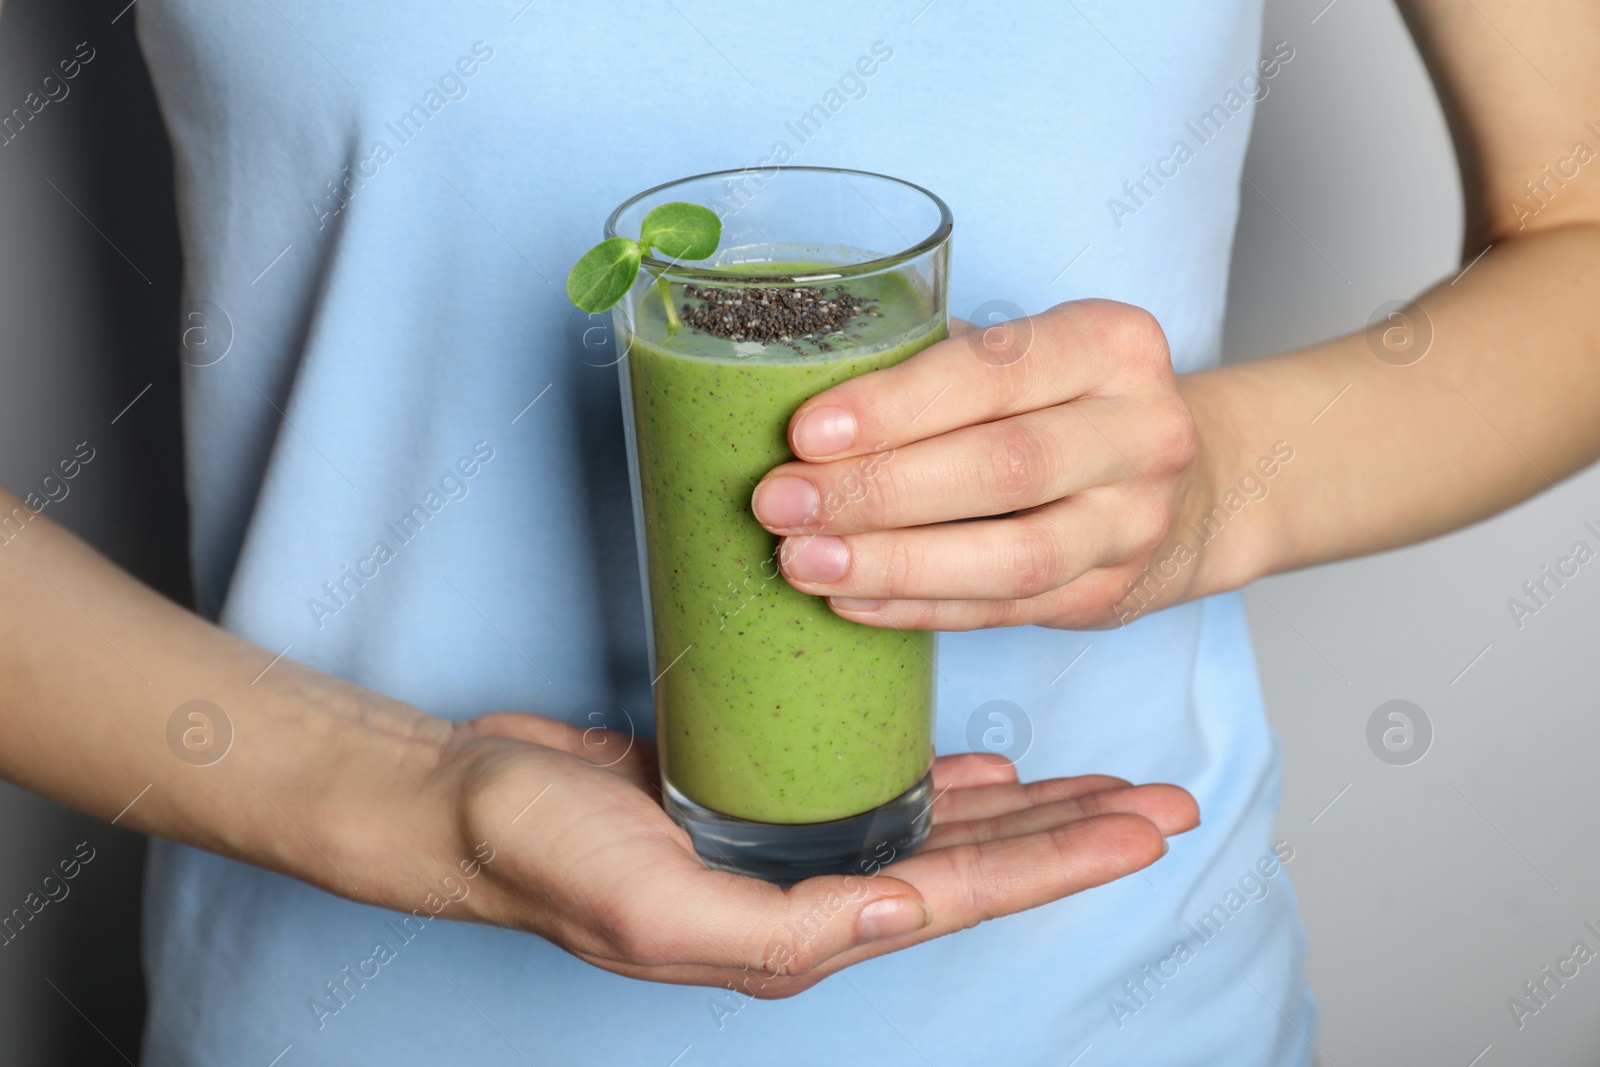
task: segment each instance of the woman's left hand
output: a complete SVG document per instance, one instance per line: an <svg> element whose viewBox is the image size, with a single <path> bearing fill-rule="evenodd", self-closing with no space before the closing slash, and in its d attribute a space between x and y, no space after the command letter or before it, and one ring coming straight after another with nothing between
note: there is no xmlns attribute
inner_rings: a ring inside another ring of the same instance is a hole
<svg viewBox="0 0 1600 1067"><path fill-rule="evenodd" d="M771 470L755 490L752 509L765 528L784 537L779 557L784 576L800 592L827 597L837 615L871 626L952 631L1023 624L1079 629L1109 627L1185 596L1197 569L1174 533L1186 502L1205 500L1194 420L1177 386L1164 333L1152 315L1136 307L1104 300L1066 302L1036 316L985 328L971 327L897 365L837 385L802 404L789 423L790 448L799 459ZM1149 597L1129 596L1156 562L1162 563L1159 591Z"/></svg>

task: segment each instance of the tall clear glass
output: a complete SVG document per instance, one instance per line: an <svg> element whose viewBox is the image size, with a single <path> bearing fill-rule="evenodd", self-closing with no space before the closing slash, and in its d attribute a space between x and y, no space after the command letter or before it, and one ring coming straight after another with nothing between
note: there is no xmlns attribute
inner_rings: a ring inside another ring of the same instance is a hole
<svg viewBox="0 0 1600 1067"><path fill-rule="evenodd" d="M787 167L700 175L651 189L622 204L606 223L606 236L638 237L643 216L663 202L686 201L710 207L722 218L722 241L714 259L681 265L646 258L638 282L614 311L635 503L649 607L656 722L664 805L710 865L783 883L827 873L866 873L919 847L929 829L935 648L932 634L863 626L834 615L823 600L794 591L778 572L778 542L751 515L751 492L768 469L794 458L787 444L787 422L802 402L842 380L899 362L947 335L950 212L938 196L910 183L871 173L827 168ZM890 450L857 459L839 492L823 499L814 527L867 493L894 458Z"/></svg>

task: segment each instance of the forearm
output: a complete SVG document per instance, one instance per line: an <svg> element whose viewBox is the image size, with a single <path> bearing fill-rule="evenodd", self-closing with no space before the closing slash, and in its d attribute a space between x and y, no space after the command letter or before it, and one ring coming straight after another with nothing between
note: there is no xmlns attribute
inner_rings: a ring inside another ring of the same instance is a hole
<svg viewBox="0 0 1600 1067"><path fill-rule="evenodd" d="M446 835L418 826L410 843L382 840L398 820L379 817L378 806L410 799L397 784L427 782L450 727L413 709L258 648L184 610L134 580L59 527L0 489L0 517L8 518L0 544L0 634L0 776L97 816L278 870L338 893L372 899L380 880L362 877L384 856ZM168 723L177 707L198 698L221 707L234 733L231 746L220 760L202 765L183 761L169 745Z"/></svg>
<svg viewBox="0 0 1600 1067"><path fill-rule="evenodd" d="M1241 508L1204 550L1194 596L1237 587L1261 575L1404 545L1480 520L1561 480L1600 455L1600 227L1576 224L1501 240L1462 277L1440 283L1416 301L1432 325L1432 346L1417 363L1399 367L1378 359L1363 332L1267 360L1186 376L1180 386L1194 413L1202 446L1202 490L1190 494L1184 509L1189 522L1209 512L1277 441L1287 442L1295 457L1265 484L1268 495Z"/></svg>

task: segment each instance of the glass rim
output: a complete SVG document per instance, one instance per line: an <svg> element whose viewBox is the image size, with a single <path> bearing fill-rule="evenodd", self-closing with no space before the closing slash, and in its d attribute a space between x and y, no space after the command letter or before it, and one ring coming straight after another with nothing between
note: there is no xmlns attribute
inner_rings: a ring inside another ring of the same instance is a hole
<svg viewBox="0 0 1600 1067"><path fill-rule="evenodd" d="M604 237L609 239L625 235L618 232L617 225L622 214L642 201L665 190L696 181L750 174L753 169L765 176L771 171L786 171L841 175L845 177L856 176L890 182L921 194L937 208L940 219L932 232L906 249L857 263L830 265L826 273L797 276L792 273L757 274L746 269L732 270L686 265L683 261L658 259L646 252L641 264L677 278L741 284L784 283L832 280L870 274L902 265L935 249L949 239L953 229L953 217L945 200L923 186L901 178L857 169L808 165L798 166L781 165L768 168L744 168L713 171L689 176L662 183L631 196L612 211L604 224Z"/></svg>

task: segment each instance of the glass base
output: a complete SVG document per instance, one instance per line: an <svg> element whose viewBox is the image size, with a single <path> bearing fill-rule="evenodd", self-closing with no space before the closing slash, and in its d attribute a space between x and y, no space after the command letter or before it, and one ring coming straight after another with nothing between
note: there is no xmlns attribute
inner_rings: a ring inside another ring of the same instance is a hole
<svg viewBox="0 0 1600 1067"><path fill-rule="evenodd" d="M823 823L781 824L751 821L717 813L690 800L665 779L663 783L663 806L670 817L688 833L698 854L711 867L788 886L806 878L827 875L873 875L883 865L909 856L925 842L931 828L932 770L905 793L872 810L855 816Z"/></svg>

